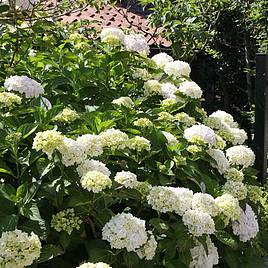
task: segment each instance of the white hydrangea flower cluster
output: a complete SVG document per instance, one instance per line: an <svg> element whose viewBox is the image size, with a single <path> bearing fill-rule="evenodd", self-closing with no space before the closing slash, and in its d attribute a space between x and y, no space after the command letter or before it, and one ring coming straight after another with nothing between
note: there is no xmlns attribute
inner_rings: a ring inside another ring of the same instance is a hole
<svg viewBox="0 0 268 268"><path fill-rule="evenodd" d="M177 61L172 61L165 64L164 71L166 74L171 76L172 75L176 77L182 77L184 76L189 77L191 70L190 65L184 61L176 60Z"/></svg>
<svg viewBox="0 0 268 268"><path fill-rule="evenodd" d="M33 149L37 150L37 151L41 150L45 153L46 153L49 159L53 158L52 157L52 155L55 151L57 149L63 144L64 137L61 133L61 132L54 130L49 130L42 132L38 132L35 137L33 141Z"/></svg>
<svg viewBox="0 0 268 268"><path fill-rule="evenodd" d="M157 241L155 239L154 235L152 233L148 232L150 234L150 238L147 241L144 246L143 246L137 250L136 251L136 252L140 259L146 258L144 259L148 260L152 260L154 258L157 247Z"/></svg>
<svg viewBox="0 0 268 268"><path fill-rule="evenodd" d="M246 208L244 212L241 208L241 212L240 217L237 221L232 222L232 227L234 234L239 236L240 241L245 242L249 241L251 239L256 237L259 231L259 227L256 215L250 205L246 204Z"/></svg>
<svg viewBox="0 0 268 268"><path fill-rule="evenodd" d="M188 227L189 232L195 236L201 236L204 234L213 234L215 231L215 226L214 222L212 218L208 213L195 209L191 209L186 211L183 215L182 220L184 224Z"/></svg>
<svg viewBox="0 0 268 268"><path fill-rule="evenodd" d="M206 124L214 129L218 130L219 135L223 137L226 140L234 145L243 144L247 138L247 134L244 130L239 128L237 123L236 123L231 115L223 111L219 110L210 115L205 121Z"/></svg>
<svg viewBox="0 0 268 268"><path fill-rule="evenodd" d="M172 57L165 53L159 53L155 55L151 58L153 62L157 65L158 68L163 69L166 65L166 64L174 61Z"/></svg>
<svg viewBox="0 0 268 268"><path fill-rule="evenodd" d="M246 188L247 186L247 191L248 193L247 198L248 196L249 200L256 204L260 202L261 202L263 194L263 191L261 187L254 185L247 185Z"/></svg>
<svg viewBox="0 0 268 268"><path fill-rule="evenodd" d="M225 223L228 224L229 220L235 221L239 219L240 215L240 208L238 199L227 193L220 196L215 199L216 204L219 208L220 212L226 217Z"/></svg>
<svg viewBox="0 0 268 268"><path fill-rule="evenodd" d="M131 213L122 213L116 215L111 218L109 222L106 223L102 230L102 236L103 240L107 240L110 244L112 248L120 249L125 248L129 252L134 251L144 245L147 241L148 237L146 232L145 221L133 216Z"/></svg>
<svg viewBox="0 0 268 268"><path fill-rule="evenodd" d="M174 212L181 216L188 210L192 208L192 206L193 192L190 190L186 188L173 187L163 186L154 186L150 191L147 197L148 204L151 205L154 210L164 213L169 212Z"/></svg>
<svg viewBox="0 0 268 268"><path fill-rule="evenodd" d="M37 235L32 232L30 235L17 229L13 231L3 232L0 241L0 267L7 268L23 268L30 265L40 256L41 248L41 243Z"/></svg>
<svg viewBox="0 0 268 268"><path fill-rule="evenodd" d="M83 148L83 153L87 156L92 157L96 157L102 154L103 152L103 143L102 139L100 139L99 135L89 134L84 134L86 135L79 136L77 139L78 144L81 144Z"/></svg>
<svg viewBox="0 0 268 268"><path fill-rule="evenodd" d="M0 107L6 107L10 108L15 106L16 104L19 105L21 104L22 100L23 99L19 96L15 94L8 92L1 92L0 95Z"/></svg>
<svg viewBox="0 0 268 268"><path fill-rule="evenodd" d="M134 173L127 171L120 171L122 172L117 172L115 176L114 180L125 187L126 188L135 188L137 186L138 180L137 182L137 177Z"/></svg>
<svg viewBox="0 0 268 268"><path fill-rule="evenodd" d="M100 172L104 174L109 177L110 177L111 173L109 169L107 168L105 164L97 160L90 159L92 160L86 159L88 160L83 161L76 169L80 177L83 177L88 171L92 171L95 170Z"/></svg>
<svg viewBox="0 0 268 268"><path fill-rule="evenodd" d="M53 153L57 150L61 153L62 157L62 161L65 166L68 166L81 163L88 157L95 157L101 155L103 152L103 148L106 147L113 149L123 149L127 147L139 150L150 150L150 143L147 139L138 136L130 140L128 139L128 135L120 130L114 129L107 129L107 130L98 135L90 134L86 134L78 137L76 140L66 137L59 132L55 130L50 130L42 132L38 132L34 138L33 147L37 151L41 150L48 155L49 159L51 159Z"/></svg>
<svg viewBox="0 0 268 268"><path fill-rule="evenodd" d="M145 82L143 87L144 89L144 94L146 97L158 94L161 94L162 87L161 83L156 80L149 80Z"/></svg>
<svg viewBox="0 0 268 268"><path fill-rule="evenodd" d="M44 89L41 84L30 78L26 76L19 76L15 75L17 76L12 76L6 79L4 83L4 87L9 91L16 91L22 94L24 93L26 98L38 97L44 93Z"/></svg>
<svg viewBox="0 0 268 268"><path fill-rule="evenodd" d="M188 145L190 146L186 146L188 147L186 148L188 152L189 152L194 155L203 151L203 148L201 146L195 145Z"/></svg>
<svg viewBox="0 0 268 268"><path fill-rule="evenodd" d="M244 178L244 175L242 171L235 168L229 168L224 174L224 179L225 177L227 181L228 180L242 182Z"/></svg>
<svg viewBox="0 0 268 268"><path fill-rule="evenodd" d="M163 121L172 122L175 120L173 115L167 112L163 111L164 112L161 112L157 115L159 116L158 119L159 120Z"/></svg>
<svg viewBox="0 0 268 268"><path fill-rule="evenodd" d="M112 104L114 104L119 106L123 106L128 108L132 108L134 105L134 104L130 97L121 97L117 99L114 99L112 102Z"/></svg>
<svg viewBox="0 0 268 268"><path fill-rule="evenodd" d="M195 82L191 81L184 81L186 82L182 82L179 87L179 91L183 93L185 95L193 99L200 99L202 96L202 91L201 89Z"/></svg>
<svg viewBox="0 0 268 268"><path fill-rule="evenodd" d="M63 109L59 114L54 117L54 121L56 121L64 123L70 123L74 121L79 118L79 114L74 110L73 110L68 107L67 107Z"/></svg>
<svg viewBox="0 0 268 268"><path fill-rule="evenodd" d="M164 99L171 100L175 100L175 102L179 102L183 103L184 102L183 98L176 95L176 92L180 92L184 95L194 99L200 99L202 95L202 91L198 85L194 82L186 81L181 83L179 87L179 88L172 83L168 82L162 83L156 80L149 80L144 83L144 95L147 96L156 95L154 94L162 95Z"/></svg>
<svg viewBox="0 0 268 268"><path fill-rule="evenodd" d="M228 180L222 187L223 191L229 194L230 194L239 200L244 200L247 196L247 188L245 184L243 182L237 181Z"/></svg>
<svg viewBox="0 0 268 268"><path fill-rule="evenodd" d="M217 162L215 163L211 162L211 166L218 169L219 173L222 174L224 173L229 169L230 165L230 164L223 151L218 149L210 149L206 152Z"/></svg>
<svg viewBox="0 0 268 268"><path fill-rule="evenodd" d="M75 164L79 164L84 161L84 160L86 157L83 144L80 143L76 140L74 140L70 138L64 137L63 140L62 144L59 145L57 149L61 153L62 159L62 163L67 167Z"/></svg>
<svg viewBox="0 0 268 268"><path fill-rule="evenodd" d="M103 147L107 147L112 149L123 149L126 147L128 140L128 135L125 133L119 130L115 129L111 128L113 129L108 129L100 134L99 137Z"/></svg>
<svg viewBox="0 0 268 268"><path fill-rule="evenodd" d="M85 189L94 193L98 193L108 188L111 188L112 184L112 182L110 178L108 176L101 172L96 170L91 170L93 171L89 171L81 178L80 182L82 187Z"/></svg>
<svg viewBox="0 0 268 268"><path fill-rule="evenodd" d="M136 186L135 189L140 192L140 193L145 200L147 197L147 196L152 188L152 185L149 183L145 181L142 182L138 181Z"/></svg>
<svg viewBox="0 0 268 268"><path fill-rule="evenodd" d="M237 128L232 128L229 130L229 134L230 133L232 137L232 141L231 142L233 145L242 144L248 139L247 132L246 134L245 130Z"/></svg>
<svg viewBox="0 0 268 268"><path fill-rule="evenodd" d="M105 28L101 31L100 36L102 42L107 43L114 45L119 45L123 43L124 41L125 35L123 31L121 29L117 28L109 27L110 28Z"/></svg>
<svg viewBox="0 0 268 268"><path fill-rule="evenodd" d="M147 56L150 52L150 49L145 38L141 35L132 33L128 35L125 35L123 31L121 29L112 27L107 27L102 30L100 34L101 41L112 45L123 45L125 50L130 51L147 54Z"/></svg>
<svg viewBox="0 0 268 268"><path fill-rule="evenodd" d="M161 106L163 109L167 109L171 107L177 103L178 102L174 99L170 99L168 98L161 101Z"/></svg>
<svg viewBox="0 0 268 268"><path fill-rule="evenodd" d="M86 263L81 264L79 267L76 268L112 268L111 266L105 263L101 262L95 263L88 262Z"/></svg>
<svg viewBox="0 0 268 268"><path fill-rule="evenodd" d="M63 210L52 216L51 225L51 227L55 229L57 232L65 231L70 235L73 231L75 229L79 230L81 225L83 221L79 217L75 215L75 212L73 208L68 208L70 209Z"/></svg>
<svg viewBox="0 0 268 268"><path fill-rule="evenodd" d="M146 54L147 56L150 52L150 48L146 40L142 35L136 34L128 34L130 35L125 35L124 42L124 46L125 50L130 51L132 51Z"/></svg>
<svg viewBox="0 0 268 268"><path fill-rule="evenodd" d="M226 155L229 161L232 165L237 165L246 168L253 165L255 161L255 155L253 151L251 149L244 145L238 145L228 148L226 151Z"/></svg>
<svg viewBox="0 0 268 268"><path fill-rule="evenodd" d="M189 266L189 268L213 268L213 266L218 264L219 262L219 257L217 249L211 240L208 236L206 240L207 248L207 253L204 247L199 241L195 241L197 245L193 248L190 250L191 254L192 260Z"/></svg>
<svg viewBox="0 0 268 268"><path fill-rule="evenodd" d="M174 120L178 122L180 126L180 124L183 124L187 126L191 126L194 125L196 121L195 122L195 118L191 117L186 113L184 112L180 112L182 113L179 113L174 116Z"/></svg>
<svg viewBox="0 0 268 268"><path fill-rule="evenodd" d="M149 80L153 77L152 76L146 69L138 68L133 68L132 78L133 77L135 79L140 79L145 80L143 81Z"/></svg>
<svg viewBox="0 0 268 268"><path fill-rule="evenodd" d="M204 193L195 193L193 196L192 203L192 207L194 210L198 210L207 213L213 217L214 217L219 214L219 209L217 205L216 204L215 199L210 194Z"/></svg>
<svg viewBox="0 0 268 268"><path fill-rule="evenodd" d="M230 126L231 127L236 127L238 126L236 122L234 122L234 119L232 115L224 111L219 110L217 111L212 113L209 117L212 118L217 119L220 126L223 122L224 123Z"/></svg>
<svg viewBox="0 0 268 268"><path fill-rule="evenodd" d="M226 146L226 141L220 136L216 134L216 143L215 147L218 149L223 150Z"/></svg>
<svg viewBox="0 0 268 268"><path fill-rule="evenodd" d="M173 84L168 82L166 83L162 83L161 85L161 89L160 94L166 99L173 99L177 101L175 102L183 101L180 98L175 95L175 94L178 90L178 88Z"/></svg>
<svg viewBox="0 0 268 268"><path fill-rule="evenodd" d="M134 126L135 126L143 128L152 127L153 125L152 121L147 118L140 118L133 122Z"/></svg>
<svg viewBox="0 0 268 268"><path fill-rule="evenodd" d="M130 149L135 150L139 152L144 151L142 150L150 151L151 149L151 145L150 141L143 137L139 136L135 136L135 137L128 140L127 147Z"/></svg>
<svg viewBox="0 0 268 268"><path fill-rule="evenodd" d="M183 135L185 139L191 142L192 141L196 138L200 139L206 143L210 144L211 145L215 145L216 143L216 135L214 131L210 128L204 125L200 124L201 125L193 125L193 126L186 129L185 130Z"/></svg>
<svg viewBox="0 0 268 268"><path fill-rule="evenodd" d="M162 131L163 134L167 140L168 144L174 146L176 146L178 143L178 141L176 137L172 134L170 132Z"/></svg>

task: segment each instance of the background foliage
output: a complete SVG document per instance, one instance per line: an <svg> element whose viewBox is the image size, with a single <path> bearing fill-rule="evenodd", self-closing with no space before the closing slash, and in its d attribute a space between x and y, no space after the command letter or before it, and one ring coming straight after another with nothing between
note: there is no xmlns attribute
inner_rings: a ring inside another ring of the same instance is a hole
<svg viewBox="0 0 268 268"><path fill-rule="evenodd" d="M165 36L172 41L172 53L176 58L190 61L193 69L192 78L204 89L206 102L204 105L208 110L213 111L218 108L224 109L233 113L238 121L246 128L249 134L252 133L252 121L253 119L251 111L254 104L254 82L255 54L258 52L268 52L268 3L264 0L245 0L241 1L233 0L200 1L192 0L163 1L161 0L141 0L140 3L150 10L149 18L152 24L157 27L163 27L165 30ZM241 113L241 111L246 111L246 113Z"/></svg>

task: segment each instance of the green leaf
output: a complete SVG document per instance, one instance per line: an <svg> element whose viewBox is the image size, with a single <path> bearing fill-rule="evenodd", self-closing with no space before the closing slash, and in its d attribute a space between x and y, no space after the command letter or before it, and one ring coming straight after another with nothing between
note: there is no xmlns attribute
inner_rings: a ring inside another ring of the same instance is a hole
<svg viewBox="0 0 268 268"><path fill-rule="evenodd" d="M217 239L226 245L227 245L233 249L235 250L238 249L238 244L236 240L231 236L232 235L223 230L219 231L217 231L215 235L216 235Z"/></svg>
<svg viewBox="0 0 268 268"><path fill-rule="evenodd" d="M15 213L15 204L14 202L2 197L0 197L0 202L1 206L0 213L0 219L5 216Z"/></svg>
<svg viewBox="0 0 268 268"><path fill-rule="evenodd" d="M29 203L20 208L20 214L27 218L34 221L37 221L45 223L43 219L41 218L40 214L39 209L36 203L30 202L32 203Z"/></svg>
<svg viewBox="0 0 268 268"><path fill-rule="evenodd" d="M185 251L187 252L180 253L179 258L182 263L185 264L185 268L187 267L188 268L190 263L192 260L191 252L189 251ZM184 267L183 264L182 267Z"/></svg>
<svg viewBox="0 0 268 268"><path fill-rule="evenodd" d="M138 266L139 260L140 260L137 254L133 252L126 252L124 255L124 260L127 265L127 267L129 267Z"/></svg>
<svg viewBox="0 0 268 268"><path fill-rule="evenodd" d="M159 247L165 252L165 255L166 259L173 259L175 257L177 248L177 244L175 240L166 238L160 241L162 242L159 243Z"/></svg>
<svg viewBox="0 0 268 268"><path fill-rule="evenodd" d="M22 201L23 205L25 205L31 201L32 200L39 189L41 185L42 179L36 182L28 184L24 184L20 186L17 190L17 202Z"/></svg>
<svg viewBox="0 0 268 268"><path fill-rule="evenodd" d="M80 206L87 205L93 202L91 200L88 192L80 191L82 192L76 192L71 195L67 201L66 204L67 207L75 207Z"/></svg>
<svg viewBox="0 0 268 268"><path fill-rule="evenodd" d="M2 197L14 202L16 201L16 190L12 185L5 183L1 183L0 186L0 196L2 196Z"/></svg>
<svg viewBox="0 0 268 268"><path fill-rule="evenodd" d="M204 236L201 236L196 238L202 245L206 253L207 256L209 254L208 249L207 241L205 240L207 240L206 236L202 235Z"/></svg>
<svg viewBox="0 0 268 268"><path fill-rule="evenodd" d="M18 216L16 215L10 215L8 216L2 217L0 220L0 233L7 231L10 231L15 230L16 227L18 222Z"/></svg>
<svg viewBox="0 0 268 268"><path fill-rule="evenodd" d="M249 167L245 169L244 168L244 172L246 176L254 176L258 175L259 171L256 169Z"/></svg>
<svg viewBox="0 0 268 268"><path fill-rule="evenodd" d="M261 268L265 267L264 262L264 258L262 256L258 256L259 251L258 253L257 251L259 250L252 248L248 248L245 252L245 254L243 260L244 267L249 268Z"/></svg>
<svg viewBox="0 0 268 268"><path fill-rule="evenodd" d="M36 124L31 123L27 123L22 125L17 129L17 132L21 132L22 134L22 138L24 139L26 138L34 132L36 132L34 131L38 128L38 124L34 123Z"/></svg>
<svg viewBox="0 0 268 268"><path fill-rule="evenodd" d="M14 176L12 172L12 171L2 159L0 159L0 173L2 173Z"/></svg>
<svg viewBox="0 0 268 268"><path fill-rule="evenodd" d="M66 232L64 231L62 232L61 232L59 240L60 243L64 249L65 251L66 249L69 245L71 241L70 235Z"/></svg>
<svg viewBox="0 0 268 268"><path fill-rule="evenodd" d="M165 148L167 143L167 139L166 138L160 130L156 128L152 128L154 129L152 130L150 140L152 144L152 146L158 149L159 148Z"/></svg>
<svg viewBox="0 0 268 268"><path fill-rule="evenodd" d="M42 247L40 256L38 260L37 259L37 263L42 263L54 258L62 254L63 254L63 250L58 246L54 245L46 245Z"/></svg>
<svg viewBox="0 0 268 268"><path fill-rule="evenodd" d="M55 166L55 164L53 163L49 163L42 172L40 178L41 179L42 178L52 170Z"/></svg>
<svg viewBox="0 0 268 268"><path fill-rule="evenodd" d="M41 157L44 153L40 150L41 151L34 151L36 150L32 151L30 157L29 161L29 165L33 164L33 163Z"/></svg>
<svg viewBox="0 0 268 268"><path fill-rule="evenodd" d="M94 218L94 222L95 221L97 226L101 228L106 224L104 223L107 223L114 214L113 213L110 209L106 208L105 208L101 210L97 210L97 212Z"/></svg>
<svg viewBox="0 0 268 268"><path fill-rule="evenodd" d="M162 220L159 218L154 218L150 220L150 224L159 232L162 233L166 233L168 231L169 227L166 223L166 222Z"/></svg>
<svg viewBox="0 0 268 268"><path fill-rule="evenodd" d="M239 253L232 250L225 249L224 253L223 255L224 259L227 263L230 268L238 268L242 267L240 265L240 255Z"/></svg>
<svg viewBox="0 0 268 268"><path fill-rule="evenodd" d="M34 232L40 239L45 240L46 240L48 235L48 231L45 225L41 224L37 221L28 220L21 225L20 224L20 229L24 231L29 233Z"/></svg>
<svg viewBox="0 0 268 268"><path fill-rule="evenodd" d="M26 186L27 185L23 184L21 185L17 188L16 195L16 202L18 202L18 203L22 201L25 195L26 191Z"/></svg>
<svg viewBox="0 0 268 268"><path fill-rule="evenodd" d="M96 262L100 261L109 263L110 257L111 259L111 254L112 252L104 248L95 247L97 246L95 245L90 249L89 254L91 260L92 258L92 261Z"/></svg>

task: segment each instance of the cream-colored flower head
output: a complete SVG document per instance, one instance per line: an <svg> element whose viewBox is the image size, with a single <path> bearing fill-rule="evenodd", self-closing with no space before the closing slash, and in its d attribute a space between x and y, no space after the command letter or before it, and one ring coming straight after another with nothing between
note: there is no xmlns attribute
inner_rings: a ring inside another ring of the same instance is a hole
<svg viewBox="0 0 268 268"><path fill-rule="evenodd" d="M33 149L37 150L37 151L41 150L45 153L46 153L49 159L51 159L52 155L55 151L57 149L61 146L63 145L64 136L61 133L61 132L54 130L49 130L42 132L38 132L35 137L33 143Z"/></svg>
<svg viewBox="0 0 268 268"><path fill-rule="evenodd" d="M145 225L145 221L133 216L131 213L123 213L115 215L111 218L109 222L106 223L102 230L102 236L103 240L107 240L110 244L112 248L120 249L125 248L128 252L133 251L139 248L145 244L148 238L146 231Z"/></svg>
<svg viewBox="0 0 268 268"><path fill-rule="evenodd" d="M30 265L40 256L41 248L41 243L37 235L33 233L29 234L17 229L13 231L3 232L0 241L0 267L7 268L5 267L23 268Z"/></svg>

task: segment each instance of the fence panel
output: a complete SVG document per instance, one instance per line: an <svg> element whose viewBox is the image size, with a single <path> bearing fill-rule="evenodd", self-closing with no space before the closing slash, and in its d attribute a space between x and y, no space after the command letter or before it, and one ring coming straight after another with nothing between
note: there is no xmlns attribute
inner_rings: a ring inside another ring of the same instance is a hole
<svg viewBox="0 0 268 268"><path fill-rule="evenodd" d="M256 157L256 168L260 171L259 176L259 180L263 183L265 183L267 179L267 160L268 138L268 54L256 54L256 71L255 94L255 104L256 108L255 119L255 127L254 146Z"/></svg>

